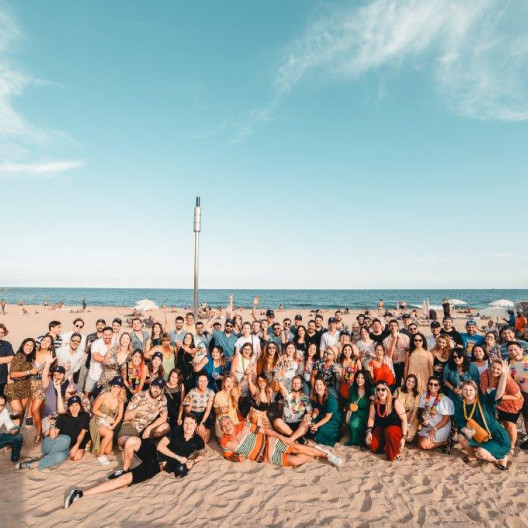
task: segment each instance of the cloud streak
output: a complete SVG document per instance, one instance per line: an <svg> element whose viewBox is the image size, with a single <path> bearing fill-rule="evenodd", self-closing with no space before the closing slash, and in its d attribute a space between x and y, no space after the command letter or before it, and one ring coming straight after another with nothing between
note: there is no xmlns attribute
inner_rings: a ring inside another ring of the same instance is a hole
<svg viewBox="0 0 528 528"><path fill-rule="evenodd" d="M84 162L78 161L56 161L34 162L35 153L39 148L48 147L58 140L63 141L68 136L59 131L42 129L34 125L20 114L15 108L13 101L16 97L22 96L25 89L31 86L47 86L55 84L47 81L43 81L32 76L10 61L8 55L15 43L23 38L22 32L14 19L5 8L0 7L0 177L51 177L82 166Z"/></svg>
<svg viewBox="0 0 528 528"><path fill-rule="evenodd" d="M6 163L0 164L0 178L50 178L61 175L69 171L83 166L85 162L77 160L69 161L56 161L32 163Z"/></svg>
<svg viewBox="0 0 528 528"><path fill-rule="evenodd" d="M393 72L397 75L407 68L418 68L432 83L433 88L451 111L462 116L476 119L512 122L528 120L528 36L523 25L515 22L528 16L528 5L518 0L505 2L501 0L375 0L368 3L355 2L353 7L340 8L307 24L304 30L282 50L273 78L273 94L268 104L261 109L252 111L241 124L237 140L241 140L250 135L255 126L272 119L285 98L305 83L315 80L356 82L369 73ZM264 111L267 119L261 119Z"/></svg>
<svg viewBox="0 0 528 528"><path fill-rule="evenodd" d="M355 80L368 73L390 68L397 71L409 64L426 63L425 73L430 75L440 96L459 114L474 118L507 121L528 120L528 38L523 27L511 23L523 8L520 2L504 2L496 0L437 0L433 1L413 0L377 0L363 6L336 12L309 25L303 33L286 48L275 79L275 87L278 94L287 95L300 83L321 72L326 73L330 78Z"/></svg>

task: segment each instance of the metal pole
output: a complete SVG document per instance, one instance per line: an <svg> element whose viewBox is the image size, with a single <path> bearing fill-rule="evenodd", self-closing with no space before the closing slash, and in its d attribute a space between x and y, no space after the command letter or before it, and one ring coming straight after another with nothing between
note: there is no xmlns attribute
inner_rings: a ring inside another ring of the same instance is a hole
<svg viewBox="0 0 528 528"><path fill-rule="evenodd" d="M196 204L194 210L194 315L196 320L198 316L198 289L199 255L199 236L201 229L201 218L200 197L196 197Z"/></svg>

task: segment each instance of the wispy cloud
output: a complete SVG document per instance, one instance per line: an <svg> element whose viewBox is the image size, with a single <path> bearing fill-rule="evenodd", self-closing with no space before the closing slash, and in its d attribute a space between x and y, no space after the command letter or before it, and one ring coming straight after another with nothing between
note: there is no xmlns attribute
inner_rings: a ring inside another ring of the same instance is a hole
<svg viewBox="0 0 528 528"><path fill-rule="evenodd" d="M56 161L32 163L0 163L0 178L50 178L61 175L69 171L80 167L84 165L83 161L77 160L73 161Z"/></svg>
<svg viewBox="0 0 528 528"><path fill-rule="evenodd" d="M415 68L431 79L435 90L448 107L458 114L471 118L512 122L528 120L528 34L524 25L518 22L528 17L528 3L518 0L374 0L367 3L354 2L352 7L341 7L307 24L306 28L284 48L273 78L273 94L269 103L259 111L252 111L244 121L239 139L247 137L257 125L263 122L261 111L270 121L283 100L302 84L318 79L355 82L368 73L402 72L406 67Z"/></svg>
<svg viewBox="0 0 528 528"><path fill-rule="evenodd" d="M50 129L43 129L34 125L17 111L13 102L15 98L22 96L25 89L31 86L56 86L56 83L35 78L9 59L9 54L16 42L23 38L23 34L20 28L5 6L0 6L0 176L18 177L43 175L52 176L57 175L81 166L84 162L78 161L35 161L38 149L58 141L68 141L68 135L62 132Z"/></svg>
<svg viewBox="0 0 528 528"><path fill-rule="evenodd" d="M336 12L309 25L302 35L293 41L286 50L275 80L276 91L281 94L289 94L298 83L321 71L334 78L354 80L369 72L391 68L397 71L409 64L424 63L423 74L430 74L440 95L459 113L473 118L515 121L528 119L528 36L522 24L512 24L522 11L528 15L528 10L519 1L485 0L437 0L433 1L413 0L377 0L363 6Z"/></svg>

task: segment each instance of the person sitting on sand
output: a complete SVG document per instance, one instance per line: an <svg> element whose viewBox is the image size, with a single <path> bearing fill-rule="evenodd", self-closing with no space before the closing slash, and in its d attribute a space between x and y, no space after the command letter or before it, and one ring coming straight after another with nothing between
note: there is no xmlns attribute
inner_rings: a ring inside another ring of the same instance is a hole
<svg viewBox="0 0 528 528"><path fill-rule="evenodd" d="M257 426L248 422L241 422L236 426L229 416L225 416L220 419L220 426L224 435L219 439L225 459L237 462L243 462L247 459L259 462L265 462L280 466L300 466L315 457L325 457L333 466L340 466L343 461L328 450L317 445L314 447L297 444L272 429Z"/></svg>
<svg viewBox="0 0 528 528"><path fill-rule="evenodd" d="M405 445L405 439L408 433L408 429L407 418L404 406L398 399L393 399L388 385L384 380L376 383L375 392L375 397L370 406L365 442L374 454L385 452L387 460L392 461L401 459L401 453Z"/></svg>
<svg viewBox="0 0 528 528"><path fill-rule="evenodd" d="M162 393L166 382L161 378L156 378L151 383L148 391L142 391L135 394L131 399L126 409L124 416L124 421L120 429L118 436L118 444L123 447L129 437L141 436L143 438L156 437L160 437L168 432L169 426L167 422L168 414L166 396Z"/></svg>
<svg viewBox="0 0 528 528"><path fill-rule="evenodd" d="M55 421L51 422L49 434L42 442L42 451L43 457L39 459L31 459L17 464L17 469L32 469L37 461L39 470L57 467L69 458L74 462L78 462L83 458L86 445L90 438L88 433L90 416L83 410L81 398L77 396L73 396L68 399L66 407L60 390L57 390L57 403L59 414Z"/></svg>
<svg viewBox="0 0 528 528"><path fill-rule="evenodd" d="M5 395L0 395L0 449L10 446L11 450L11 462L18 463L23 442L23 438L20 432L20 426L14 423L6 405L7 401Z"/></svg>
<svg viewBox="0 0 528 528"><path fill-rule="evenodd" d="M297 374L291 381L291 391L288 391L282 382L277 382L280 393L284 400L283 405L282 417L276 418L273 424L275 428L282 434L287 436L290 441L299 441L309 430L311 422L312 404L310 398L303 393L303 378Z"/></svg>
<svg viewBox="0 0 528 528"><path fill-rule="evenodd" d="M199 462L204 459L206 451L205 445L202 439L196 432L197 426L196 417L192 415L185 415L183 425L172 430L168 435L161 439L157 446L149 439L141 439L137 437L130 437L124 445L124 467L111 473L106 477L106 481L84 490L77 488L70 491L64 502L64 508L68 508L75 502L85 496L105 494L115 490L146 481L152 478L163 470L169 473L174 473L175 478L182 478ZM131 469L130 468L134 455L141 460L140 464Z"/></svg>
<svg viewBox="0 0 528 528"><path fill-rule="evenodd" d="M428 378L427 389L420 397L419 406L419 419L422 427L419 433L418 445L421 449L428 450L434 449L441 446L446 446L443 453L448 454L451 452L454 443L450 435L451 431L451 417L454 413L454 406L452 401L445 395L441 391L442 380L439 377L434 375Z"/></svg>
<svg viewBox="0 0 528 528"><path fill-rule="evenodd" d="M458 438L467 454L463 460L466 464L478 459L494 463L499 470L509 469L508 456L511 446L511 442L507 430L496 420L496 412L497 404L504 394L509 370L506 362L501 361L501 375L496 389L484 394L479 395L478 386L473 380L465 381L462 385L462 398L455 400L455 419L457 427L460 433Z"/></svg>

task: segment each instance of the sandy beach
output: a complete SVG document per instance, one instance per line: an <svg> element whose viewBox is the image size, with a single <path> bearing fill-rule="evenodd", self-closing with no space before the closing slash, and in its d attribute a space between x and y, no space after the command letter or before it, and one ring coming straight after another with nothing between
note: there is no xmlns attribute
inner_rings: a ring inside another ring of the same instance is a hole
<svg viewBox="0 0 528 528"><path fill-rule="evenodd" d="M338 470L323 461L313 461L296 470L249 462L237 464L224 460L219 453L217 442L210 442L206 461L201 463L183 480L177 481L163 473L146 483L115 492L108 496L88 497L64 511L63 502L66 494L73 486L88 487L119 466L121 455L115 450L109 467L101 467L92 455L87 454L80 463L65 462L59 469L45 473L35 470L15 472L5 449L0 452L0 470L1 488L0 519L3 526L129 526L165 526L171 524L198 526L209 524L220 526L365 526L496 526L519 527L528 526L524 513L528 506L528 455L517 448L510 471L500 472L490 464L470 468L462 462L462 454L458 446L449 457L440 452L424 453L413 447L406 449L404 460L390 464L382 457L337 443L335 452L346 461ZM26 306L30 312L39 311L38 315L21 315L21 308L9 304L6 315L0 318L10 331L8 338L16 349L23 338L44 333L50 320L59 319L67 332L78 313L70 313L71 308L52 311L42 307ZM126 318L131 308L90 307L88 312L80 315L86 322L85 331L91 331L97 318L103 317L109 322L114 317ZM41 449L31 446L32 428L24 429L26 441L22 453L23 457L38 454ZM307 322L309 311L278 311L277 320L300 313ZM455 326L462 329L465 318L458 315ZM348 325L357 312L344 316ZM163 320L161 311L152 314ZM250 320L247 310L243 318Z"/></svg>

